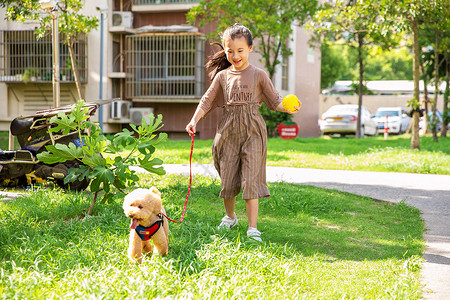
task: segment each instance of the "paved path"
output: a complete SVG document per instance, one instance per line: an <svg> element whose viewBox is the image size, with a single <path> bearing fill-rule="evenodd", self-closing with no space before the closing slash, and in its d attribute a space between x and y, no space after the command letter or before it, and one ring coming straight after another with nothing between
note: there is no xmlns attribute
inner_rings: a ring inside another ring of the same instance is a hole
<svg viewBox="0 0 450 300"><path fill-rule="evenodd" d="M396 202L404 200L406 204L414 206L421 210L427 231L424 236L427 246L424 256L425 260L421 280L425 288L424 298L433 300L450 299L450 176L442 175L432 175L401 173L371 172L308 169L277 167L267 167L267 181L272 182L282 181L299 184L312 185L329 189L335 189L355 194L368 196L374 199ZM217 173L212 165L193 165L193 173L217 177ZM189 165L163 165L168 173L179 173L189 176Z"/></svg>

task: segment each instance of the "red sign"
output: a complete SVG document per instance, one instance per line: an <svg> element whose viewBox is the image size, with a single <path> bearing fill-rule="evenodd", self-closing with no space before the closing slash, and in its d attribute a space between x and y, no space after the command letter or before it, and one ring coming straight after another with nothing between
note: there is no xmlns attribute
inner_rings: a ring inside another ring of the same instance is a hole
<svg viewBox="0 0 450 300"><path fill-rule="evenodd" d="M283 122L278 125L278 132L282 139L291 139L295 138L298 134L299 129L298 125L294 122Z"/></svg>

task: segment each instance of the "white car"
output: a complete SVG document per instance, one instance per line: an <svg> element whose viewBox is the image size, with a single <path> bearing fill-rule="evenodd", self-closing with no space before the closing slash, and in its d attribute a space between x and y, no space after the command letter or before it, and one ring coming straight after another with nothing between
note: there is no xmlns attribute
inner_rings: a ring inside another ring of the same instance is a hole
<svg viewBox="0 0 450 300"><path fill-rule="evenodd" d="M324 113L319 121L319 125L320 129L323 134L339 134L344 137L347 134L355 134L356 132L358 115L358 105L347 104L349 105L336 105L331 107ZM363 106L361 108L361 136L368 135L373 135L377 134L377 124L373 120L369 111Z"/></svg>
<svg viewBox="0 0 450 300"><path fill-rule="evenodd" d="M379 107L373 117L373 119L377 124L379 134L384 132L386 120L387 115L388 129L388 133L397 134L401 134L405 132L408 128L411 119L403 108L399 107Z"/></svg>

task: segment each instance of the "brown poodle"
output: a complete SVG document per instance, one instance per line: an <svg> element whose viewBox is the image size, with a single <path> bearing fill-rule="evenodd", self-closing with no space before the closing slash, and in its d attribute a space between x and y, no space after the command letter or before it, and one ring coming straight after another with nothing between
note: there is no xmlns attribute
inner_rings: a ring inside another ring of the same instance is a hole
<svg viewBox="0 0 450 300"><path fill-rule="evenodd" d="M140 264L142 261L142 251L151 254L152 248L151 239L155 247L154 246L153 253L165 256L168 252L168 237L169 229L168 222L161 213L166 213L162 205L161 194L155 186L149 189L144 189L140 188L133 191L125 196L123 206L124 212L127 217L131 219L130 229L130 235L128 252L128 256L131 262L135 262L137 260Z"/></svg>

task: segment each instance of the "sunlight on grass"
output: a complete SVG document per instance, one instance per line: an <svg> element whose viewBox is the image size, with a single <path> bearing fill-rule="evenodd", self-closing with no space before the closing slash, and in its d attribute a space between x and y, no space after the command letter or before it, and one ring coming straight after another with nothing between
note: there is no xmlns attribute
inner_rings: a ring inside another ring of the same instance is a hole
<svg viewBox="0 0 450 300"><path fill-rule="evenodd" d="M293 140L284 140L277 138L268 140L267 166L273 166L328 169L368 171L399 172L450 175L450 138L440 139L438 143L433 142L431 137L421 137L421 150L410 150L410 139L406 134L402 136L392 136L386 141L381 137L368 137L358 140L353 138L339 139L332 139L328 137L318 138L297 138ZM170 141L160 146L156 153L157 157L161 157L165 163L170 164L176 163L187 164L189 161L190 141ZM195 141L193 163L204 164L212 164L211 149L212 141Z"/></svg>
<svg viewBox="0 0 450 300"><path fill-rule="evenodd" d="M236 210L239 220L238 226L229 231L217 231L216 227L223 216L223 203L218 197L220 182L212 178L195 176L185 220L182 224L171 224L169 256L165 257L146 257L142 265L129 265L126 254L130 221L123 215L121 198L112 203L96 205L93 216L85 218L92 197L91 193L72 193L40 188L28 192L24 197L11 201L0 201L0 293L2 299L23 299L98 298L105 299L142 298L205 299L229 298L244 299L252 298L313 299L371 298L382 299L420 299L421 293L419 277L424 246L422 238L424 227L419 211L403 203L389 205L372 201L368 198L337 191L284 183L269 184L272 196L261 200L259 226L265 242L260 244L251 241L246 237L247 223L244 201L237 199ZM141 187L157 186L162 193L164 205L170 218L180 219L189 178L177 175L154 177L147 175L140 180Z"/></svg>

